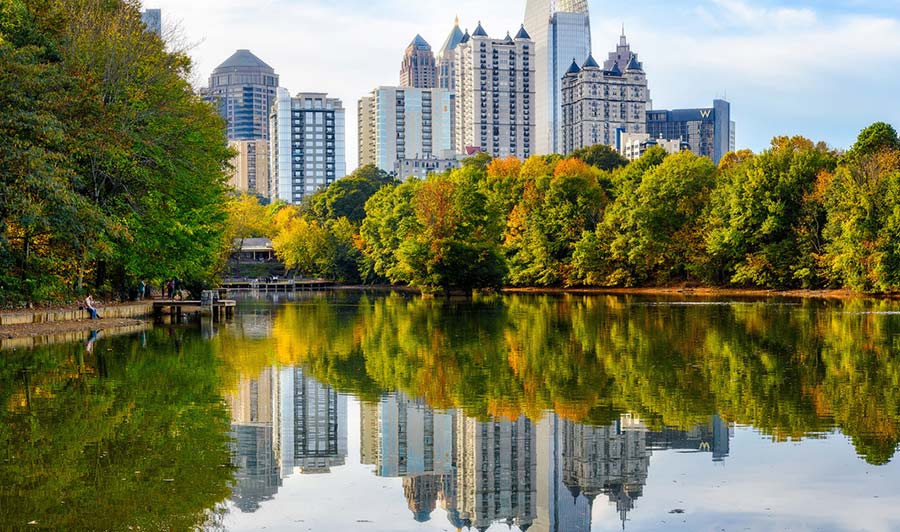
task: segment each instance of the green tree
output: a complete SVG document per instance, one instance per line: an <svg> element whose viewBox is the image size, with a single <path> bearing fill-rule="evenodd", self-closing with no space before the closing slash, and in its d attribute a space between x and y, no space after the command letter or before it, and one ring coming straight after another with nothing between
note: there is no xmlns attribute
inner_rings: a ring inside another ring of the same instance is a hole
<svg viewBox="0 0 900 532"><path fill-rule="evenodd" d="M834 284L865 292L882 292L900 289L900 220L896 206L900 204L900 141L891 127L884 124L875 124L862 132L857 143L842 160L833 177L828 181L826 190L828 219L824 234L828 241L826 259Z"/></svg>
<svg viewBox="0 0 900 532"><path fill-rule="evenodd" d="M702 237L703 216L707 208L710 191L715 184L716 168L709 159L695 156L688 151L665 158L661 164L649 168L640 181L626 181L637 186L630 190L622 189L618 198L607 211L603 223L594 236L588 233L579 247L578 268L586 281L597 281L600 277L592 269L599 257L589 247L607 242L609 251L607 268L612 269L606 283L631 286L648 284L661 285L694 278L704 262L704 243Z"/></svg>
<svg viewBox="0 0 900 532"><path fill-rule="evenodd" d="M223 140L223 123L211 107L200 101L187 81L191 66L186 54L166 51L164 42L145 31L136 5L126 1L96 2L86 0L29 2L9 0L0 12L0 61L4 61L0 82L6 107L17 110L6 117L20 122L2 130L0 158L9 177L3 180L1 257L17 268L2 281L23 299L65 299L85 284L117 294L140 277L176 275L184 279L211 279L228 249L224 242L225 171L230 154Z"/></svg>
<svg viewBox="0 0 900 532"><path fill-rule="evenodd" d="M835 156L827 147L800 137L780 137L773 140L771 149L724 170L712 195L707 247L711 257L711 277L714 281L733 285L773 288L812 287L821 283L814 254L823 251L821 233L825 220L821 197L815 193L821 176L835 167Z"/></svg>
<svg viewBox="0 0 900 532"><path fill-rule="evenodd" d="M600 219L606 203L606 196L598 182L598 171L575 158L556 162L553 166L542 166L545 171L553 171L553 175L544 175L535 179L525 178L522 198L509 215L504 246L510 270L509 283L521 286L556 286L573 284L571 261L575 246L585 231L593 231ZM527 162L522 171L533 171ZM539 161L531 164L536 170L539 166Z"/></svg>
<svg viewBox="0 0 900 532"><path fill-rule="evenodd" d="M355 224L361 223L365 216L365 204L372 195L384 186L392 184L394 180L390 175L373 165L367 165L358 169L350 175L334 182L329 187L313 196L309 202L309 208L311 212L319 221L334 220L341 218L346 218Z"/></svg>
<svg viewBox="0 0 900 532"><path fill-rule="evenodd" d="M611 171L626 166L629 161L611 147L604 144L598 144L574 151L569 157L578 159L592 166L602 170Z"/></svg>

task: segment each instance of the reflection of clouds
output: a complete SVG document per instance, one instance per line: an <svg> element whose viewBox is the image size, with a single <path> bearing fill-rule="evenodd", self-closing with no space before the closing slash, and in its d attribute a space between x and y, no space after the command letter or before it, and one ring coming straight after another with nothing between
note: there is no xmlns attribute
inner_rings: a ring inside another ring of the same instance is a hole
<svg viewBox="0 0 900 532"><path fill-rule="evenodd" d="M872 467L859 460L846 440L842 436L791 443L774 443L751 428L735 429L733 447L739 450L723 464L710 464L704 455L675 452L653 452L652 469L639 510L629 515L628 530L732 530L849 532L853 531L892 532L900 529L900 515L896 511L900 504L896 483L900 470L900 466ZM622 530L616 523L614 508L594 507L595 530L610 531ZM685 509L684 515L669 514L675 508Z"/></svg>

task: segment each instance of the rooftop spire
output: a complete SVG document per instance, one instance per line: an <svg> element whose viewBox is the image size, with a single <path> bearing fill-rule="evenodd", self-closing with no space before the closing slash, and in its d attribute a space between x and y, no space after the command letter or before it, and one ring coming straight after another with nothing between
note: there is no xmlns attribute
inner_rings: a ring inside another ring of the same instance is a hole
<svg viewBox="0 0 900 532"><path fill-rule="evenodd" d="M620 45L622 46L626 46L627 44L627 40L625 32L625 25L623 21L622 27L622 31L620 39Z"/></svg>
<svg viewBox="0 0 900 532"><path fill-rule="evenodd" d="M454 25L456 27L460 26L459 25L459 19L458 14L455 18Z"/></svg>

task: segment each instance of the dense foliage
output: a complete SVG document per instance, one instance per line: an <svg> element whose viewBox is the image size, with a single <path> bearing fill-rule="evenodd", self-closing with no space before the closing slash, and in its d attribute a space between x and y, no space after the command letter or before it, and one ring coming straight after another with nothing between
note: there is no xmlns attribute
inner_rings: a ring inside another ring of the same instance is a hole
<svg viewBox="0 0 900 532"><path fill-rule="evenodd" d="M210 279L221 266L225 247L224 171L231 156L224 141L224 125L214 110L196 96L187 80L192 65L185 54L167 51L162 39L146 31L140 19L139 3L131 0L6 0L0 4L0 305L26 301L70 299L84 289L119 295L142 279L159 280L175 276L188 281Z"/></svg>
<svg viewBox="0 0 900 532"><path fill-rule="evenodd" d="M464 161L461 169L397 183L371 166L326 188L301 207L290 207L256 232L274 237L279 257L299 273L355 282L403 284L436 293L505 286L534 287L631 287L691 284L745 288L845 288L866 292L900 291L900 140L892 126L878 122L861 133L857 144L844 155L801 137L776 137L769 148L758 155L745 150L725 155L719 166L688 152L668 156L661 148L651 148L642 158L627 165L605 146L580 150L568 157L552 156L492 160L483 154ZM259 220L273 216L260 209Z"/></svg>

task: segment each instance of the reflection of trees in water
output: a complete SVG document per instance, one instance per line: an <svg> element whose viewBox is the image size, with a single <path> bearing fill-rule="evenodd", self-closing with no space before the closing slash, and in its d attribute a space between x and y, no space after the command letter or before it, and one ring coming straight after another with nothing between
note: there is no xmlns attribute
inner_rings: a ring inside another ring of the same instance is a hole
<svg viewBox="0 0 900 532"><path fill-rule="evenodd" d="M183 333L157 329L146 334L148 351L130 339L97 340L92 353L82 353L83 345L48 347L25 353L5 353L0 359L0 399L4 406L0 423L0 448L4 449L0 479L0 529L19 529L34 519L40 528L59 530L138 529L186 530L220 519L215 505L227 497L231 471L228 467L227 418L218 389L218 363L209 345Z"/></svg>
<svg viewBox="0 0 900 532"><path fill-rule="evenodd" d="M635 412L651 426L689 428L718 412L730 422L752 425L776 440L809 437L838 428L851 437L858 451L871 463L884 463L892 458L900 438L900 360L896 357L893 336L900 333L900 317L873 313L894 309L892 302L858 301L827 303L807 301L790 306L761 303L726 305L681 305L631 297L597 296L514 296L477 298L473 301L450 301L395 296L323 298L302 305L279 308L273 327L273 339L257 347L282 363L302 363L312 374L335 387L373 400L382 391L399 389L438 408L461 407L468 416L516 418L521 412L536 420L545 409L552 409L567 419L607 425L626 412Z"/></svg>

